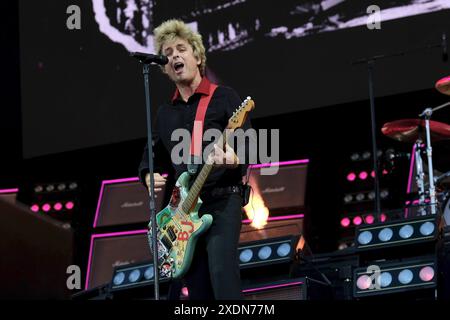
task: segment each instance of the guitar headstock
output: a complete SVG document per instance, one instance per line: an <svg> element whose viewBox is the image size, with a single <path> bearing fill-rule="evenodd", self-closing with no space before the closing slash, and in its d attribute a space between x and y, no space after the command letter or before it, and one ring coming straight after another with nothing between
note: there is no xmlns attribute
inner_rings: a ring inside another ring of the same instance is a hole
<svg viewBox="0 0 450 320"><path fill-rule="evenodd" d="M241 127L245 121L247 116L249 112L253 110L255 106L255 104L251 97L247 97L236 110L233 114L231 118L229 119L227 129L236 129Z"/></svg>

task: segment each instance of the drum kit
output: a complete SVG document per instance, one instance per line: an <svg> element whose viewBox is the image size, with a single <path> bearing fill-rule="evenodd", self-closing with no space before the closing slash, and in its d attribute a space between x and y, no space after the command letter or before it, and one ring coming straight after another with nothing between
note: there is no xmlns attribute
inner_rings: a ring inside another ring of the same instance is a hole
<svg viewBox="0 0 450 320"><path fill-rule="evenodd" d="M383 125L382 132L385 136L404 143L413 144L413 158L415 169L415 180L418 192L418 200L417 204L420 209L417 211L419 215L436 214L441 210L446 224L450 226L450 170L444 173L438 172L433 170L433 160L432 143L439 141L450 140L450 125L443 123L431 120L433 113L450 105L450 101L434 108L427 108L420 114L418 119L406 119L389 122ZM450 96L450 75L436 82L435 87L441 93ZM426 156L427 160L425 164L421 156ZM450 154L444 155L450 160Z"/></svg>

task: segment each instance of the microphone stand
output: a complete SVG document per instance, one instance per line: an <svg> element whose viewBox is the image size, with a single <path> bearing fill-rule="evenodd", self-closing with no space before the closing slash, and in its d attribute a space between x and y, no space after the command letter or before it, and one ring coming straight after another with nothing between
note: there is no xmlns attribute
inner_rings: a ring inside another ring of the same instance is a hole
<svg viewBox="0 0 450 320"><path fill-rule="evenodd" d="M318 269L312 261L305 257L302 250L297 250L297 254L298 260L302 261L306 263L306 265L308 265L321 276L324 281L324 282L315 279L309 278L309 279L314 281L323 285L332 287L332 283L331 282L325 274Z"/></svg>
<svg viewBox="0 0 450 320"><path fill-rule="evenodd" d="M150 212L152 248L151 248L153 257L154 277L154 292L155 300L160 300L159 289L159 273L157 241L156 207L156 204L154 194L154 178L153 171L154 173L153 156L152 131L151 109L150 102L149 75L150 62L140 59L140 61L143 65L144 85L146 103L147 135L148 154L150 182L149 193L149 206Z"/></svg>
<svg viewBox="0 0 450 320"><path fill-rule="evenodd" d="M399 56L403 56L410 53L426 50L437 47L442 48L444 44L440 43L403 51L389 54L378 55L366 58L357 59L351 62L351 65L367 64L368 74L368 80L369 94L371 118L372 151L373 157L373 166L375 174L374 181L375 203L375 210L378 221L380 221L381 213L380 185L379 181L378 156L376 133L376 122L374 90L374 85L373 74L375 61ZM445 33L442 39L446 39Z"/></svg>

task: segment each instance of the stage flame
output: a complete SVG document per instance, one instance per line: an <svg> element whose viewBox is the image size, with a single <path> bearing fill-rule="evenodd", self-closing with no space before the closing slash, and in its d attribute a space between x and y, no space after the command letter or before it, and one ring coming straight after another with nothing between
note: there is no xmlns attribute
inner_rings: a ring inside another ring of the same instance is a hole
<svg viewBox="0 0 450 320"><path fill-rule="evenodd" d="M267 220L269 215L269 209L265 206L264 201L261 196L258 188L253 187L253 191L251 194L249 202L244 208L247 215L248 219L252 221L251 224L254 228L260 229L267 224Z"/></svg>

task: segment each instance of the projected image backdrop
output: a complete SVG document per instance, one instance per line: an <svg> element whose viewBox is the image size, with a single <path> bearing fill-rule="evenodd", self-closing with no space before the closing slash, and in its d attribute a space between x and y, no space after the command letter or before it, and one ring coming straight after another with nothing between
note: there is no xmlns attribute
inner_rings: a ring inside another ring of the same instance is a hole
<svg viewBox="0 0 450 320"><path fill-rule="evenodd" d="M158 1L154 0L89 0L79 1L81 12L81 30L68 30L66 8L74 3L67 0L46 0L38 1L20 0L20 27L22 102L24 155L28 157L130 140L144 137L146 132L144 96L141 66L128 55L133 51L154 53L152 34L154 27L171 18L181 18L202 34L207 52L207 75L213 81L234 87L242 97L249 95L255 99L256 107L253 118L338 104L367 98L367 72L365 66L352 66L351 61L359 58L405 50L439 42L443 31L450 35L450 2L445 0L402 0L380 1L381 30L369 30L366 25L368 20L367 7L377 3L373 1L327 0L311 0L307 1L209 0ZM440 52L437 50L376 63L375 89L378 96L404 92L432 87L435 80L444 75L449 66L440 60ZM151 75L151 92L153 113L160 103L171 96L175 86L155 67Z"/></svg>
<svg viewBox="0 0 450 320"><path fill-rule="evenodd" d="M367 8L377 2L371 1L363 1L335 0L295 1L291 0L279 1L266 1L263 5L261 1L251 0L219 1L165 1L165 6L158 11L157 0L120 0L116 1L98 0L92 0L93 8L100 31L106 35L113 41L121 43L128 51L139 51L154 52L152 31L155 26L155 16L163 17L175 10L177 16L187 22L204 36L207 52L233 50L243 46L247 43L255 40L258 36L267 37L274 37L281 36L287 40L298 38L319 33L366 25L368 20ZM383 6L379 13L383 21L387 21L446 9L450 9L450 2L445 0L395 0L391 1L383 1ZM248 15L241 15L242 12L252 12ZM214 16L213 24L210 22Z"/></svg>

